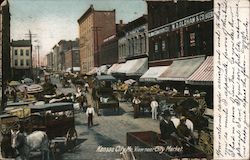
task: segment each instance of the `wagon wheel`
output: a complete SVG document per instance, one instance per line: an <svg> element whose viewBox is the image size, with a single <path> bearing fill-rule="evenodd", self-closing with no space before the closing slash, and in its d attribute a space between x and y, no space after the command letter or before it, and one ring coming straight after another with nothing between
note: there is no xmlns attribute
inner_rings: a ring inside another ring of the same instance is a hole
<svg viewBox="0 0 250 160"><path fill-rule="evenodd" d="M199 107L193 112L198 116L202 116L204 113L207 107L206 101L203 99L199 99L195 100L199 103Z"/></svg>
<svg viewBox="0 0 250 160"><path fill-rule="evenodd" d="M199 147L200 147L202 151L209 155L212 155L213 153L213 138L211 134L209 133L204 132L206 131L201 131L199 140L198 144L199 142Z"/></svg>
<svg viewBox="0 0 250 160"><path fill-rule="evenodd" d="M76 131L75 128L70 128L72 129L69 129L66 135L66 144L67 148L71 149L75 147L77 144L77 138L78 136Z"/></svg>

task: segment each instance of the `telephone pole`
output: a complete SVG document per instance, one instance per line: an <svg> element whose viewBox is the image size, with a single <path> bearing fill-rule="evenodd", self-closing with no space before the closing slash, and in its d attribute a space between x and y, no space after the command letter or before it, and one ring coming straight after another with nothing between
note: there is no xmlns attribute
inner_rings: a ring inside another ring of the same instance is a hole
<svg viewBox="0 0 250 160"><path fill-rule="evenodd" d="M30 70L33 78L33 70L32 72L33 68L33 50L32 41L32 37L36 37L38 35L36 34L32 34L30 30L29 29L29 33L24 35L29 38L31 47L30 50L31 51L30 54L30 61L31 65L30 66Z"/></svg>

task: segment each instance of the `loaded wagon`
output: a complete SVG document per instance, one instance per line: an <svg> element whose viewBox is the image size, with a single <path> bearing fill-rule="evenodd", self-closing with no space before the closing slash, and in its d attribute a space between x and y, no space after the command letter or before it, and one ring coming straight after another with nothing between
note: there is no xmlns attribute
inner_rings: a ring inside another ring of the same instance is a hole
<svg viewBox="0 0 250 160"><path fill-rule="evenodd" d="M52 153L56 153L66 149L72 149L76 146L77 142L77 133L75 127L74 112L73 103L54 103L50 104L38 105L33 105L24 107L16 108L7 111L10 114L1 115L1 131L6 135L10 135L10 129L20 129L20 126L28 135L34 131L43 131L47 134L50 141L50 146L52 150ZM9 142L10 145L10 139Z"/></svg>
<svg viewBox="0 0 250 160"><path fill-rule="evenodd" d="M134 155L131 157L135 157L138 160L143 160L162 159L167 160L179 158L179 159L184 158L207 158L207 155L197 147L193 145L188 142L177 137L172 137L172 145L170 145L160 138L160 134L157 133L153 131L145 131L141 132L128 132L127 135L127 146L130 147L132 152L128 153Z"/></svg>
<svg viewBox="0 0 250 160"><path fill-rule="evenodd" d="M77 133L75 127L74 112L73 103L51 103L53 104L36 105L28 107L30 108L31 115L24 121L23 120L23 125L26 131L29 133L33 131L39 130L44 131L46 132L50 140L62 139L66 145L72 145L76 144L77 137ZM69 147L71 146L66 146Z"/></svg>
<svg viewBox="0 0 250 160"><path fill-rule="evenodd" d="M100 75L102 76L97 76L96 94L98 99L97 101L98 105L98 110L101 109L103 109L112 108L114 111L119 112L119 102L117 98L114 94L113 88L111 86L112 82L117 80L112 76L110 75Z"/></svg>

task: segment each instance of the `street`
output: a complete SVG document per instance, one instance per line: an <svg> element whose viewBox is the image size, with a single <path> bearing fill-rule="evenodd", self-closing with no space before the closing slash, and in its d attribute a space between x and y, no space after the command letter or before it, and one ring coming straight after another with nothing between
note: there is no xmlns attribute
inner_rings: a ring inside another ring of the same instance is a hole
<svg viewBox="0 0 250 160"><path fill-rule="evenodd" d="M102 146L105 147L115 147L119 146L126 147L126 132L143 131L150 131L148 130L159 132L159 121L151 119L150 113L145 113L146 116L142 116L142 118L133 119L133 109L130 103L120 103L120 114L113 113L113 109L106 109L102 110L102 115L100 116L94 115L94 125L92 128L88 128L87 123L87 117L85 113L81 112L75 114L75 121L76 129L78 134L79 144L73 152L66 152L60 157L65 160L88 160L111 159L117 159L121 158L120 152L97 152L98 147ZM52 79L52 82L58 86L57 91L65 93L73 92L75 90L74 87L68 88L62 88L57 79ZM92 105L92 99L88 94L88 103Z"/></svg>

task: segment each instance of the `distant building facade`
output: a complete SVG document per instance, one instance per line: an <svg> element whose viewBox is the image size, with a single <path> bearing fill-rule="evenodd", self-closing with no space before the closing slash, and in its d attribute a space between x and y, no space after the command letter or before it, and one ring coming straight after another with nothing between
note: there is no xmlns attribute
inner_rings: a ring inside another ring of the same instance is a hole
<svg viewBox="0 0 250 160"><path fill-rule="evenodd" d="M11 59L11 66L14 80L15 79L23 79L25 75L25 77L33 78L32 77L32 46L30 40L21 40L13 41L12 39L11 46L11 53L10 51Z"/></svg>
<svg viewBox="0 0 250 160"><path fill-rule="evenodd" d="M73 48L69 50L65 53L65 68L66 70L70 68L71 69L75 67L80 67L80 53L79 48Z"/></svg>
<svg viewBox="0 0 250 160"><path fill-rule="evenodd" d="M121 62L125 62L127 58L131 58L139 56L147 56L148 54L148 38L147 33L148 29L147 22L147 17L148 16L144 15L143 16L125 25L121 30L123 36L120 37L118 41L118 61Z"/></svg>
<svg viewBox="0 0 250 160"><path fill-rule="evenodd" d="M94 9L93 5L91 5L89 9L78 19L79 28L79 32L80 56L80 60L81 74L85 74L90 71L93 67L96 67L100 65L99 62L99 58L100 48L102 43L104 39L115 34L116 33L115 16L115 10L109 11L99 11Z"/></svg>
<svg viewBox="0 0 250 160"><path fill-rule="evenodd" d="M100 57L100 65L111 65L118 62L118 39L117 35L113 35L103 40L103 42L101 46L100 54L99 59Z"/></svg>
<svg viewBox="0 0 250 160"><path fill-rule="evenodd" d="M50 52L50 53L46 55L47 63L47 69L52 70L53 66L53 52Z"/></svg>
<svg viewBox="0 0 250 160"><path fill-rule="evenodd" d="M56 45L52 48L53 52L53 59L52 57L53 61L52 66L52 70L56 72L59 70L59 65L58 61L59 53L59 49L58 45Z"/></svg>

